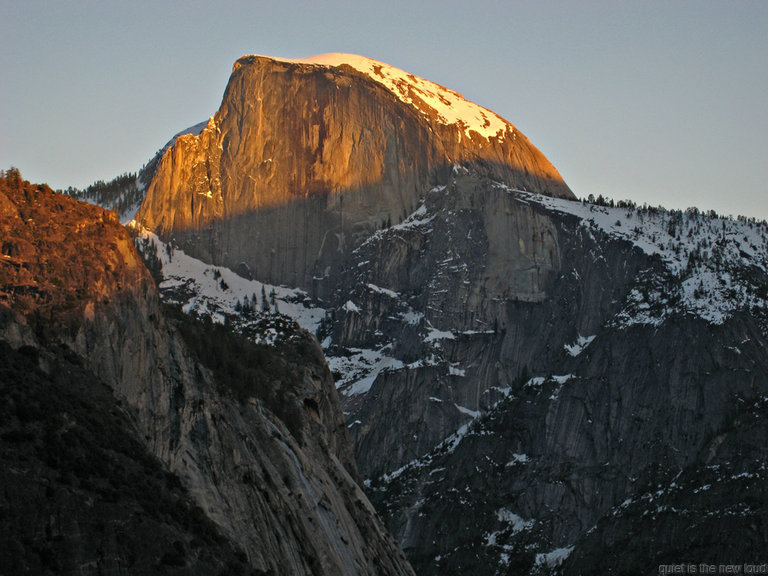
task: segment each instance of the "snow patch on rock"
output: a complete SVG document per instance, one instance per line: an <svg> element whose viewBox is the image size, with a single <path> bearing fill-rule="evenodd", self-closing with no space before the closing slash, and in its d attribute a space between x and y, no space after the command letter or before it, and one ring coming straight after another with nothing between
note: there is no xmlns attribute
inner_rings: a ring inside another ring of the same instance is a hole
<svg viewBox="0 0 768 576"><path fill-rule="evenodd" d="M383 86L403 102L412 107L425 116L436 119L442 124L459 126L467 137L471 138L473 133L488 139L495 138L514 137L515 127L495 113L464 98L461 94L387 64L360 55L341 53L328 53L301 59L293 59L271 58L277 61L333 67L347 65L362 73Z"/></svg>

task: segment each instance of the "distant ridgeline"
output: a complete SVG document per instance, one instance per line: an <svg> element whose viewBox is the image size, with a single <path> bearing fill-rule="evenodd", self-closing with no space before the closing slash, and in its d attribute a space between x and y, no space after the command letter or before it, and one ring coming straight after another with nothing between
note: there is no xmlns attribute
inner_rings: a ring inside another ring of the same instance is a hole
<svg viewBox="0 0 768 576"><path fill-rule="evenodd" d="M62 192L76 199L93 203L117 212L122 222L127 214L135 214L144 196L144 187L140 185L140 181L136 173L125 173L107 182L100 180L81 190L70 186Z"/></svg>
<svg viewBox="0 0 768 576"><path fill-rule="evenodd" d="M133 219L144 198L148 184L152 180L164 152L168 145L166 147L159 149L150 161L145 164L138 172L131 172L120 175L108 181L98 180L84 189L80 189L70 186L64 190L57 190L78 200L86 201L116 212L121 222L126 223Z"/></svg>

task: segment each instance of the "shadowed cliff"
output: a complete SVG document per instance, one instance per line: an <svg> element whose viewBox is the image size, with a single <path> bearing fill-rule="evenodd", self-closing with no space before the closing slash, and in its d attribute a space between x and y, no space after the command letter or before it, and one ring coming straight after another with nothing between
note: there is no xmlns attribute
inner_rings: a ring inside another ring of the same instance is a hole
<svg viewBox="0 0 768 576"><path fill-rule="evenodd" d="M99 573L121 566L144 572L153 567L180 573L335 574L412 574L410 567L356 482L357 474L333 381L316 339L296 326L288 326L284 345L258 346L179 314L169 321L158 301L156 288L128 233L111 213L28 183L14 169L0 179L0 230L3 236L0 272L0 388L5 392L0 447L13 465L0 478L5 495L0 538L11 547L31 546L14 567ZM148 532L119 543L121 526ZM26 521L32 524L17 534L14 528ZM140 485L125 485L124 474ZM44 493L46 502L34 502Z"/></svg>

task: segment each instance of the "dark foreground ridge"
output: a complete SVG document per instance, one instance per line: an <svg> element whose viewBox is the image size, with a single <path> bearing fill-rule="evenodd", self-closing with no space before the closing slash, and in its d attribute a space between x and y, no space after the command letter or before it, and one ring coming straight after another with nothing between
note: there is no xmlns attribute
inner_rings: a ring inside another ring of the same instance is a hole
<svg viewBox="0 0 768 576"><path fill-rule="evenodd" d="M3 487L0 558L0 573L10 575L87 573L252 574L246 555L209 519L181 485L178 477L170 472L139 441L126 410L99 378L82 366L82 360L64 348L53 354L28 345L15 350L6 341L0 341L0 394L4 400L0 408L0 455L3 461L0 483Z"/></svg>
<svg viewBox="0 0 768 576"><path fill-rule="evenodd" d="M288 325L282 345L261 347L160 306L152 278L114 214L23 181L15 169L0 177L0 228L4 236L0 266L0 385L3 399L0 437L4 460L1 529L3 573L109 572L203 574L412 574L411 568L362 492L333 382L316 339L294 325Z"/></svg>

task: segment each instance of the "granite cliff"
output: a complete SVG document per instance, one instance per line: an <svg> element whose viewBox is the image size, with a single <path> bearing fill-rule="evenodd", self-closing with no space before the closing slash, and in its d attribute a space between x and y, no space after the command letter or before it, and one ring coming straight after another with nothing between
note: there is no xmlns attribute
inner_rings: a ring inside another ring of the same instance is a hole
<svg viewBox="0 0 768 576"><path fill-rule="evenodd" d="M353 254L347 291L339 297L328 324L327 352L337 373L359 465L369 484L369 493L420 574L466 573L654 573L660 565L700 557L712 563L733 564L751 558L768 543L762 516L768 509L764 483L768 451L747 437L762 437L768 393L767 226L764 222L645 208L591 205L522 193L472 174L457 175L448 186L432 189L418 210L402 224L377 232ZM717 536L715 517L730 526L727 540Z"/></svg>
<svg viewBox="0 0 768 576"><path fill-rule="evenodd" d="M208 262L235 268L243 262L262 281L310 289L325 297L337 286L336 277L348 253L385 223L398 223L414 210L425 189L448 181L453 165L463 165L519 188L562 197L574 197L554 167L516 128L493 113L467 101L454 92L379 62L353 55L333 54L300 61L287 61L258 56L246 56L236 62L220 108L200 133L180 136L163 154L136 219L144 226Z"/></svg>
<svg viewBox="0 0 768 576"><path fill-rule="evenodd" d="M14 559L6 568L76 570L89 574L112 570L170 569L180 573L243 572L291 574L411 574L410 567L357 484L357 475L333 382L316 340L295 326L287 326L284 345L265 348L210 331L182 315L171 315L160 306L154 282L135 249L133 240L114 214L23 181L13 169L0 182L0 227L3 237L0 271L1 338L4 352L2 387L4 391L3 450L12 466L4 470L3 537ZM123 472L139 484L127 487ZM204 351L215 349L217 364ZM20 374L30 373L27 387ZM47 498L36 507L40 493Z"/></svg>

